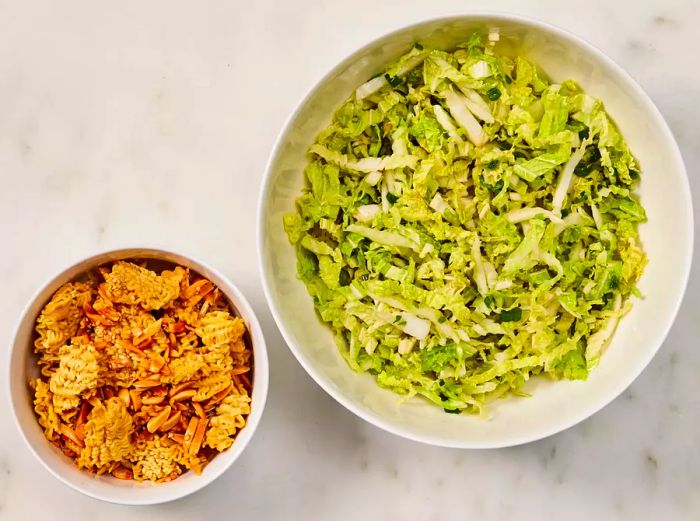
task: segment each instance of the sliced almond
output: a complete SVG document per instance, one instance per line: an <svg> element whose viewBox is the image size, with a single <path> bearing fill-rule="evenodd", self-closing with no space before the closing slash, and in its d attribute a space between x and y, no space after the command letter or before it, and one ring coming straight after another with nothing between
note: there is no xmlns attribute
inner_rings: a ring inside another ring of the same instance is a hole
<svg viewBox="0 0 700 521"><path fill-rule="evenodd" d="M147 429L149 433L154 433L167 421L169 417L171 412L171 406L166 406L160 413L149 420L147 424Z"/></svg>
<svg viewBox="0 0 700 521"><path fill-rule="evenodd" d="M129 390L126 388L121 388L118 392L118 396L123 403L124 403L127 408L130 406L131 400Z"/></svg>
<svg viewBox="0 0 700 521"><path fill-rule="evenodd" d="M213 284L208 280L202 278L191 284L181 295L181 299L182 298L186 300L189 299L195 295L199 295L203 296L210 292L214 289Z"/></svg>
<svg viewBox="0 0 700 521"><path fill-rule="evenodd" d="M139 388L150 388L159 386L161 383L159 377L155 376L155 377L144 378L139 380L134 383L134 387Z"/></svg>
<svg viewBox="0 0 700 521"><path fill-rule="evenodd" d="M134 389L133 389L129 391L129 392L132 404L133 404L133 408L136 412L140 410L142 405L141 398L141 391Z"/></svg>
<svg viewBox="0 0 700 521"><path fill-rule="evenodd" d="M87 420L88 412L88 402L83 401L81 405L80 411L76 419L74 430L76 435L80 440L84 440L84 434L85 424Z"/></svg>
<svg viewBox="0 0 700 521"><path fill-rule="evenodd" d="M162 432L166 432L173 428L179 421L181 417L181 412L177 411L168 418L158 429Z"/></svg>
<svg viewBox="0 0 700 521"><path fill-rule="evenodd" d="M184 435L183 443L182 443L185 449L189 449L189 446L191 443L195 434L199 420L195 417L191 417L189 421L187 429Z"/></svg>
<svg viewBox="0 0 700 521"><path fill-rule="evenodd" d="M188 452L191 454L196 454L198 453L204 439L206 428L208 421L207 419L200 419L197 425L196 430L191 443L188 448Z"/></svg>
<svg viewBox="0 0 700 521"><path fill-rule="evenodd" d="M151 396L143 397L141 400L144 405L155 405L159 404L163 402L165 398L164 396L160 396L154 395L156 396Z"/></svg>
<svg viewBox="0 0 700 521"><path fill-rule="evenodd" d="M162 385L159 386L154 388L150 388L150 392L154 395L161 396L165 397L168 393L168 390L166 386Z"/></svg>
<svg viewBox="0 0 700 521"><path fill-rule="evenodd" d="M165 364L165 359L160 356L150 358L150 362L148 366L148 371L153 373L157 373L161 371Z"/></svg>
<svg viewBox="0 0 700 521"><path fill-rule="evenodd" d="M133 479L133 472L130 470L120 465L111 471L112 476L118 479L129 480Z"/></svg>
<svg viewBox="0 0 700 521"><path fill-rule="evenodd" d="M200 418L205 419L206 419L206 414L201 404L196 402L192 402L192 404L196 413Z"/></svg>
<svg viewBox="0 0 700 521"><path fill-rule="evenodd" d="M211 397L208 403L210 405L216 404L220 402L233 391L233 385L229 384L226 388L220 391Z"/></svg>
<svg viewBox="0 0 700 521"><path fill-rule="evenodd" d="M188 411L189 407L186 403L182 402L171 402L171 405L175 408L183 412Z"/></svg>
<svg viewBox="0 0 700 521"><path fill-rule="evenodd" d="M186 389L190 388L193 384L193 382L186 382L182 383L172 387L170 391L171 396L173 396Z"/></svg>
<svg viewBox="0 0 700 521"><path fill-rule="evenodd" d="M170 399L171 404L173 402L183 401L189 399L196 394L196 389L185 389L176 394L173 394Z"/></svg>
<svg viewBox="0 0 700 521"><path fill-rule="evenodd" d="M77 446L83 448L85 443L80 439L72 428L65 424L61 423L60 426L60 433Z"/></svg>
<svg viewBox="0 0 700 521"><path fill-rule="evenodd" d="M169 432L168 437L174 441L179 444L183 444L184 442L184 436L183 434L175 433L170 433Z"/></svg>
<svg viewBox="0 0 700 521"><path fill-rule="evenodd" d="M158 320L148 325L145 329L141 331L137 329L132 330L133 336L133 343L140 348L153 338L153 336L160 330L162 323L162 319L158 319Z"/></svg>
<svg viewBox="0 0 700 521"><path fill-rule="evenodd" d="M72 456L70 453L66 454L70 457L77 457L81 452L83 447L82 447L66 437L63 437L62 439L65 446L61 448L65 454L67 450L73 453Z"/></svg>

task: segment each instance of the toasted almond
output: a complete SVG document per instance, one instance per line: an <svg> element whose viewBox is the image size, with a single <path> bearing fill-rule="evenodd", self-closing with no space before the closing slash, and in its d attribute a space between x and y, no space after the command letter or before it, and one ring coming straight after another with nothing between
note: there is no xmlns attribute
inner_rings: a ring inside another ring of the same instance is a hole
<svg viewBox="0 0 700 521"><path fill-rule="evenodd" d="M101 341L94 341L93 344L94 348L100 351L105 349L108 345L107 342Z"/></svg>
<svg viewBox="0 0 700 521"><path fill-rule="evenodd" d="M74 456L67 454L71 457L77 457L81 452L83 448L82 446L77 444L70 439L66 437L62 437L63 442L66 447L61 447L65 454L66 449L74 453Z"/></svg>
<svg viewBox="0 0 700 521"><path fill-rule="evenodd" d="M150 405L144 404L141 409L141 413L147 417L152 417L157 415L163 410L163 406L157 404L155 405Z"/></svg>
<svg viewBox="0 0 700 521"><path fill-rule="evenodd" d="M148 368L149 372L157 373L161 371L165 364L165 359L159 356L150 359L150 362Z"/></svg>
<svg viewBox="0 0 700 521"><path fill-rule="evenodd" d="M209 293L205 298L205 302L210 306L214 306L219 298L220 294L220 291L217 287L213 292Z"/></svg>
<svg viewBox="0 0 700 521"><path fill-rule="evenodd" d="M140 388L147 388L156 387L161 384L160 380L158 376L152 376L152 377L141 379L135 382L133 387Z"/></svg>
<svg viewBox="0 0 700 521"><path fill-rule="evenodd" d="M173 333L179 333L185 331L185 322L179 320L179 321L172 324L171 324L170 328L170 332Z"/></svg>
<svg viewBox="0 0 700 521"><path fill-rule="evenodd" d="M154 395L161 396L165 397L168 393L168 390L166 386L162 385L150 389L150 392Z"/></svg>
<svg viewBox="0 0 700 521"><path fill-rule="evenodd" d="M183 402L171 402L171 405L175 408L179 410L184 412L189 410L189 408L187 404Z"/></svg>
<svg viewBox="0 0 700 521"><path fill-rule="evenodd" d="M134 341L135 347L140 350L144 350L151 346L153 343L153 337L148 337L143 340L138 342L137 343L136 338Z"/></svg>
<svg viewBox="0 0 700 521"><path fill-rule="evenodd" d="M133 404L133 408L136 412L140 410L142 405L141 396L141 391L140 391L136 389L133 389L129 391L129 392L132 404Z"/></svg>
<svg viewBox="0 0 700 521"><path fill-rule="evenodd" d="M226 388L212 396L207 404L216 404L223 400L227 396L233 391L233 385L229 384Z"/></svg>
<svg viewBox="0 0 700 521"><path fill-rule="evenodd" d="M88 402L83 401L81 405L80 411L76 419L74 429L76 435L80 440L84 440L84 432L85 424L87 420L88 412Z"/></svg>
<svg viewBox="0 0 700 521"><path fill-rule="evenodd" d="M148 335L152 335L156 333L162 328L163 318L160 318L148 325L144 331L144 334Z"/></svg>
<svg viewBox="0 0 700 521"><path fill-rule="evenodd" d="M142 331L133 330L134 338L133 343L139 347L154 336L160 329L162 324L162 318L150 324Z"/></svg>
<svg viewBox="0 0 700 521"><path fill-rule="evenodd" d="M84 442L80 439L72 428L65 424L61 423L59 429L61 434L71 441L77 446L81 448L84 447Z"/></svg>
<svg viewBox="0 0 700 521"><path fill-rule="evenodd" d="M122 466L118 466L111 471L112 476L118 479L129 480L133 479L133 472L130 470Z"/></svg>
<svg viewBox="0 0 700 521"><path fill-rule="evenodd" d="M181 293L181 298L186 300L193 296L197 294L205 294L213 290L213 284L206 279L201 278L189 285L189 287Z"/></svg>
<svg viewBox="0 0 700 521"><path fill-rule="evenodd" d="M245 374L237 375L233 378L239 379L241 380L242 384L246 389L250 389L252 385L248 374L247 373Z"/></svg>
<svg viewBox="0 0 700 521"><path fill-rule="evenodd" d="M145 405L155 405L159 404L163 402L165 398L164 396L160 396L154 395L156 396L151 396L143 397L141 402Z"/></svg>
<svg viewBox="0 0 700 521"><path fill-rule="evenodd" d="M89 312L85 312L85 315L95 324L102 325L107 327L111 327L117 324L116 323L97 313Z"/></svg>
<svg viewBox="0 0 700 521"><path fill-rule="evenodd" d="M154 434L169 417L171 412L171 406L166 406L159 414L149 420L147 424L147 431Z"/></svg>
<svg viewBox="0 0 700 521"><path fill-rule="evenodd" d="M106 301L106 305L99 306L99 309L95 309L96 312L114 323L118 322L121 317L120 313L112 306L110 301Z"/></svg>
<svg viewBox="0 0 700 521"><path fill-rule="evenodd" d="M195 417L191 417L189 421L187 429L184 435L183 445L187 451L191 443L195 434L199 420Z"/></svg>
<svg viewBox="0 0 700 521"><path fill-rule="evenodd" d="M196 413L200 418L205 419L206 419L206 414L203 409L201 404L197 402L192 402L192 404Z"/></svg>
<svg viewBox="0 0 700 521"><path fill-rule="evenodd" d="M168 437L174 441L179 444L183 444L184 442L184 435L182 434L176 433L172 433L172 432L168 434Z"/></svg>
<svg viewBox="0 0 700 521"><path fill-rule="evenodd" d="M133 343L128 340L118 340L117 342L118 346L120 344L127 350L132 354L135 355L142 360L146 359L147 357L146 353L134 346Z"/></svg>
<svg viewBox="0 0 700 521"><path fill-rule="evenodd" d="M177 411L168 418L158 429L162 432L166 432L173 428L179 421L181 417L181 412Z"/></svg>
<svg viewBox="0 0 700 521"><path fill-rule="evenodd" d="M188 448L188 452L191 454L198 454L199 450L204 439L206 428L208 421L207 419L200 419L197 425L195 433L191 443Z"/></svg>
<svg viewBox="0 0 700 521"><path fill-rule="evenodd" d="M193 382L186 382L173 386L170 390L170 395L173 396L186 389L190 388L193 384Z"/></svg>
<svg viewBox="0 0 700 521"><path fill-rule="evenodd" d="M131 402L129 390L126 388L121 388L118 392L118 396L120 399L125 405L128 408Z"/></svg>
<svg viewBox="0 0 700 521"><path fill-rule="evenodd" d="M196 389L186 389L178 393L171 396L170 400L171 404L173 402L183 401L190 398L196 394Z"/></svg>

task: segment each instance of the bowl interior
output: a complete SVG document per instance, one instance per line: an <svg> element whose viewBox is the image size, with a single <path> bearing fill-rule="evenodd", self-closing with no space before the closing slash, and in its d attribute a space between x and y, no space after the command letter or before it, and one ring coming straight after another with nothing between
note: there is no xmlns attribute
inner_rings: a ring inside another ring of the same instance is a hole
<svg viewBox="0 0 700 521"><path fill-rule="evenodd" d="M76 264L53 279L38 292L30 302L23 315L17 331L10 357L10 396L17 423L30 448L42 463L59 479L73 488L93 497L111 502L127 504L149 504L172 500L193 492L211 482L228 468L243 450L251 437L260 418L266 397L268 380L268 363L263 335L253 311L238 290L219 274L201 263L180 255L160 250L145 248L134 248L100 254ZM34 324L37 316L56 290L63 284L100 264L125 258L156 259L188 267L212 281L228 298L240 316L246 321L253 350L254 368L251 410L246 427L239 433L233 446L215 457L204 469L200 476L188 471L176 480L161 484L120 480L108 475L97 477L80 469L56 447L47 441L33 411L33 397L28 385L29 379L39 375L32 346Z"/></svg>
<svg viewBox="0 0 700 521"><path fill-rule="evenodd" d="M304 100L283 131L270 162L261 198L259 235L263 278L267 296L277 323L293 352L316 381L341 403L365 419L389 431L424 442L457 447L496 447L521 443L555 433L587 417L618 395L643 369L660 346L677 312L687 280L692 252L692 215L688 184L682 160L669 129L647 96L618 66L596 49L563 31L533 21L507 16L483 15L434 20L408 27L374 41L334 68ZM463 41L473 30L488 31L497 29L501 37L496 47L506 54L519 53L537 62L554 82L573 78L591 95L601 98L642 165L641 198L650 220L639 229L650 262L638 287L646 298L635 300L633 310L623 319L605 356L586 382L532 380L527 388L535 394L529 398L509 398L492 403L488 421L467 415L451 415L419 399L405 400L378 387L371 376L359 375L350 370L338 352L329 329L319 321L303 284L297 279L295 253L288 241L282 225L282 215L293 210L294 201L302 189L306 152L318 132L327 126L336 108L361 84L418 42L447 49Z"/></svg>

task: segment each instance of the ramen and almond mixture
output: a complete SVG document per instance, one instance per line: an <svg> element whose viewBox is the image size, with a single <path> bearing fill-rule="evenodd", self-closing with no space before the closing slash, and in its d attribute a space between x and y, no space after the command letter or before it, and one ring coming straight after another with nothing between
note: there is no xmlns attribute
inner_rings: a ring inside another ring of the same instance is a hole
<svg viewBox="0 0 700 521"><path fill-rule="evenodd" d="M35 350L39 357L40 377L33 381L35 410L46 437L82 468L97 474L109 473L118 478L162 482L171 480L190 469L198 473L214 456L232 445L238 431L244 427L250 410L252 353L245 340L246 326L242 319L237 317L223 294L212 282L180 266L158 272L148 268L146 263L120 261L91 271L80 280L63 285L44 308L36 322Z"/></svg>

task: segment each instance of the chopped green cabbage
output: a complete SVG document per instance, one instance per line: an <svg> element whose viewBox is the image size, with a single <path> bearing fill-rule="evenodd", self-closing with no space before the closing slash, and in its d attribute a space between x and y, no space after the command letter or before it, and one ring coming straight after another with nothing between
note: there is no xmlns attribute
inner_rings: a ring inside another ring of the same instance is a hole
<svg viewBox="0 0 700 521"><path fill-rule="evenodd" d="M298 276L306 285L321 319L333 329L339 348L351 368L374 375L381 386L407 396L422 396L449 412L483 413L486 401L511 393L523 395L522 387L529 378L540 374L555 378L584 379L597 364L626 310L647 261L635 227L647 217L633 190L639 178L639 166L600 101L587 96L573 81L552 84L536 66L522 57L499 56L492 45L475 35L451 53L417 45L382 74L360 86L310 148L305 191L297 201L296 211L284 218L285 229L298 252Z"/></svg>

